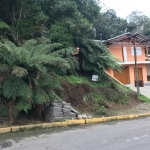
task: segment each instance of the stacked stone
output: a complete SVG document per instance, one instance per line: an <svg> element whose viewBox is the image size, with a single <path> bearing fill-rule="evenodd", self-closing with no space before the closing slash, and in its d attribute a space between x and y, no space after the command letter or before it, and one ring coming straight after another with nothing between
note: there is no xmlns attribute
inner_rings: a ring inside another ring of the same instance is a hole
<svg viewBox="0 0 150 150"><path fill-rule="evenodd" d="M70 103L62 102L58 100L54 100L56 101L52 101L49 106L46 107L45 112L45 117L46 121L54 122L55 121L60 121L70 119L76 119L77 116L75 112L72 111L72 108Z"/></svg>
<svg viewBox="0 0 150 150"><path fill-rule="evenodd" d="M71 119L76 119L76 113L71 112L71 108L72 108L70 103L63 102L63 114L64 120Z"/></svg>
<svg viewBox="0 0 150 150"><path fill-rule="evenodd" d="M54 100L56 101L52 101L49 106L46 107L45 114L45 118L46 120L51 122L55 121L59 121L63 120L63 113L62 102L58 100Z"/></svg>

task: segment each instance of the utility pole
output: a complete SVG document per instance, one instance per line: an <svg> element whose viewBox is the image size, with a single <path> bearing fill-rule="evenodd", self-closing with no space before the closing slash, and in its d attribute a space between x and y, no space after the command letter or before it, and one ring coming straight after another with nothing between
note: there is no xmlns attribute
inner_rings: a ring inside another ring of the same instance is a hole
<svg viewBox="0 0 150 150"><path fill-rule="evenodd" d="M135 82L137 89L137 95L140 95L140 90L139 85L138 74L137 61L136 48L136 40L134 36L134 55L135 65L135 69L136 81L135 80L136 84Z"/></svg>

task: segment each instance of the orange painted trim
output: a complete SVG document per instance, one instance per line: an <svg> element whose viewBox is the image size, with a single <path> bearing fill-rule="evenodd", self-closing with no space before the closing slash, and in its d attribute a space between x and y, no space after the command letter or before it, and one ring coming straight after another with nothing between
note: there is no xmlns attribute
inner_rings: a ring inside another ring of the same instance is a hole
<svg viewBox="0 0 150 150"><path fill-rule="evenodd" d="M106 74L108 75L120 84L124 86L124 84L123 84L118 80L114 77L105 71Z"/></svg>

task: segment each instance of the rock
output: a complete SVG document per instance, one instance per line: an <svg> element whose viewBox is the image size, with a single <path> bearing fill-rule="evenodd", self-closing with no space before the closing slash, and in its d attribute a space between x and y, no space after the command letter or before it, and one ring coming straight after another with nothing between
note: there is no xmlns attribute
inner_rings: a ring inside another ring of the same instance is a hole
<svg viewBox="0 0 150 150"><path fill-rule="evenodd" d="M82 119L82 115L78 115L77 117L78 119Z"/></svg>
<svg viewBox="0 0 150 150"><path fill-rule="evenodd" d="M92 119L92 116L90 115L89 114L88 119Z"/></svg>
<svg viewBox="0 0 150 150"><path fill-rule="evenodd" d="M87 119L87 115L83 114L82 115L82 119Z"/></svg>

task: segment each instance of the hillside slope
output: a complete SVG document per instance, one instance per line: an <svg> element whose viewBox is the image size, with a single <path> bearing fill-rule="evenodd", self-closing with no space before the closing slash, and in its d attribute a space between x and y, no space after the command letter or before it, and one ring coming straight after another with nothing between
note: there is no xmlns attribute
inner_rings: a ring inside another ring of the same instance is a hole
<svg viewBox="0 0 150 150"><path fill-rule="evenodd" d="M61 80L61 86L62 86L64 90L62 92L58 93L64 101L71 103L72 106L82 113L90 114L94 116L100 116L104 115L109 116L118 114L122 114L135 113L137 112L141 113L144 111L149 111L150 107L149 103L146 103L140 100L135 92L124 86L120 85L117 83L112 79L108 78L106 83L104 84L98 83L94 83L86 78L86 80L82 78L82 81L80 77L77 79L74 77L70 77L75 79L73 80L67 77L63 80Z"/></svg>

